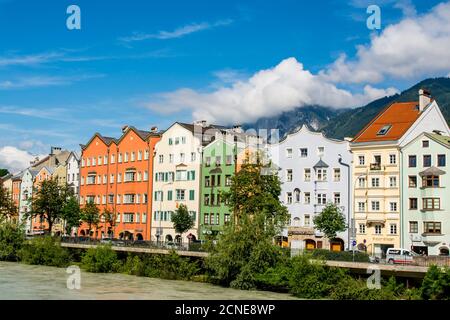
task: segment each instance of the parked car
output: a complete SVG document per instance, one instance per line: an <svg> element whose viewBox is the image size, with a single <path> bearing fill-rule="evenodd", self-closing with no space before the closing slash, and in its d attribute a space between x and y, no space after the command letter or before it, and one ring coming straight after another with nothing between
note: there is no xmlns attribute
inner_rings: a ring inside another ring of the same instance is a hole
<svg viewBox="0 0 450 320"><path fill-rule="evenodd" d="M415 263L413 257L418 255L416 253L412 252L409 250L398 248L388 248L386 254L386 262L390 264L411 264Z"/></svg>
<svg viewBox="0 0 450 320"><path fill-rule="evenodd" d="M169 249L180 250L180 244L173 242L167 242L165 245L166 248Z"/></svg>

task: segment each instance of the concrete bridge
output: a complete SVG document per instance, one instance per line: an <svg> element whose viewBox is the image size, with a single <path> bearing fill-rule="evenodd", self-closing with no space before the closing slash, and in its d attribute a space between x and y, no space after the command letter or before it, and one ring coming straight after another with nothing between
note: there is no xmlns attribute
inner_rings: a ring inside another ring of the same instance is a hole
<svg viewBox="0 0 450 320"><path fill-rule="evenodd" d="M382 276L391 276L409 278L415 278L419 279L424 277L429 267L405 265L398 265L380 264L356 262L338 261L326 260L325 264L331 267L344 268L348 269L352 273L364 275L368 275L373 273L375 269L379 269ZM172 250L161 248L129 247L131 246L112 246L113 250L121 252L128 252L152 254L170 254ZM207 252L180 250L174 250L178 255L187 257L204 258L208 256ZM97 245L91 244L69 243L62 242L60 246L68 248L86 249L98 247Z"/></svg>

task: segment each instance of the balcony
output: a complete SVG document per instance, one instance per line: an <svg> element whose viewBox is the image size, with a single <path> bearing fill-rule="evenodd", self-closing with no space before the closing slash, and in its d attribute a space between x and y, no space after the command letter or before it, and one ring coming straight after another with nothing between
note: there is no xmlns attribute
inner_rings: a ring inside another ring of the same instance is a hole
<svg viewBox="0 0 450 320"><path fill-rule="evenodd" d="M381 169L381 164L379 163L371 163L370 166L370 170L375 171L380 171Z"/></svg>

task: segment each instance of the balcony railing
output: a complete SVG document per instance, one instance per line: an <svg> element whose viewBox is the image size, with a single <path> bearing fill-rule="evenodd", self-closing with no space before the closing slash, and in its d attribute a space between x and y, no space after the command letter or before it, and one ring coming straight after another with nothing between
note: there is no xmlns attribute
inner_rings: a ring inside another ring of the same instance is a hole
<svg viewBox="0 0 450 320"><path fill-rule="evenodd" d="M381 170L381 164L379 163L371 163L370 166L370 170Z"/></svg>

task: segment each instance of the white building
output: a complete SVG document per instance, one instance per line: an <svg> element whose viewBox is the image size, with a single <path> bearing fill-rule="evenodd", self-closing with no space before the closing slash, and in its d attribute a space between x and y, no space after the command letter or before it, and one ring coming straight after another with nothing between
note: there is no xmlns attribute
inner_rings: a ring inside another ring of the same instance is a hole
<svg viewBox="0 0 450 320"><path fill-rule="evenodd" d="M79 182L80 176L79 178L80 158L76 152L71 152L66 162L67 177L66 179L67 183L73 190L75 195L78 197L79 193L79 186L80 180Z"/></svg>
<svg viewBox="0 0 450 320"><path fill-rule="evenodd" d="M152 218L151 237L153 241L174 241L177 235L171 221L171 216L181 204L186 205L195 222L194 227L182 235L182 241L186 243L190 234L191 240L198 237L200 202L200 191L202 148L210 142L215 133L224 127L208 125L203 121L193 124L189 124L176 122L163 133L161 139L155 146L153 173L153 185Z"/></svg>
<svg viewBox="0 0 450 320"><path fill-rule="evenodd" d="M32 232L31 219L25 219L25 214L30 211L31 204L30 200L32 196L35 178L39 171L28 168L23 172L21 185L19 205L19 221L24 222L25 224L25 230L28 235Z"/></svg>
<svg viewBox="0 0 450 320"><path fill-rule="evenodd" d="M289 135L278 143L269 145L269 155L273 161L279 168L279 174L282 185L281 200L287 207L291 216L290 224L282 236L287 236L292 249L305 249L320 248L338 250L343 250L349 246L349 239L347 231L339 233L331 242L324 237L322 233L314 229L313 218L319 214L328 202L333 202L339 207L348 222L349 216L350 186L349 182L351 155L348 142L330 139L326 138L322 133L310 131L306 126L302 126L299 130Z"/></svg>

